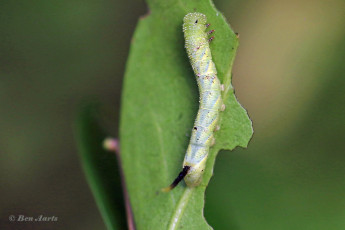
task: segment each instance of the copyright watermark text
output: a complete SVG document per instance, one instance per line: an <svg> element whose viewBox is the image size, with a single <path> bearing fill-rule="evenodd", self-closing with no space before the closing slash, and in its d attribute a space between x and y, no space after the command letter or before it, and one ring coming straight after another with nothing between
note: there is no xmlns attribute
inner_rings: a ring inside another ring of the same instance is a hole
<svg viewBox="0 0 345 230"><path fill-rule="evenodd" d="M34 217L34 216L16 215L10 215L9 217L9 221L14 222L54 222L58 221L58 217L54 216L50 216L40 215Z"/></svg>

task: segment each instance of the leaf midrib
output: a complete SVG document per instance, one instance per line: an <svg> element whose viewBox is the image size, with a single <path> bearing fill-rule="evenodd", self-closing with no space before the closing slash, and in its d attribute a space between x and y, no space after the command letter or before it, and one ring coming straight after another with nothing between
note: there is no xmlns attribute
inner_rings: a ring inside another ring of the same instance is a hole
<svg viewBox="0 0 345 230"><path fill-rule="evenodd" d="M184 191L171 217L168 228L170 230L174 230L178 228L178 225L181 219L181 217L186 207L191 196L191 195L195 189L187 187Z"/></svg>

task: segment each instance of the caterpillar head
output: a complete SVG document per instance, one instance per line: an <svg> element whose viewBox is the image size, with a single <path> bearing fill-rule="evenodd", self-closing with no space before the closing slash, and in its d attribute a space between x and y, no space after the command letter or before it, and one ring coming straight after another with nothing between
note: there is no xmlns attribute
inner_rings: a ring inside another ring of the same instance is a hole
<svg viewBox="0 0 345 230"><path fill-rule="evenodd" d="M197 13L188 13L184 18L183 31L186 33L193 33L193 31L199 30L200 32L204 32L206 28L206 24L207 18L204 14L199 13L195 12Z"/></svg>

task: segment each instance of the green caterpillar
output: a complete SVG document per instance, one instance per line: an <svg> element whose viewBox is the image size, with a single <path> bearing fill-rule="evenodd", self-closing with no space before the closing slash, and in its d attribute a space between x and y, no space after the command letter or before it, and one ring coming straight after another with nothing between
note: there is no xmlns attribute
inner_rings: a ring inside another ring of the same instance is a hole
<svg viewBox="0 0 345 230"><path fill-rule="evenodd" d="M171 191L184 177L186 184L190 187L194 187L199 185L202 179L206 164L210 147L215 144L214 131L219 129L218 123L219 119L219 113L225 109L221 96L221 91L225 89L217 77L217 71L214 63L212 59L209 43L214 37L208 38L208 35L214 32L213 30L206 32L206 28L210 25L206 21L207 19L205 15L200 13L189 13L184 18L183 30L185 39L185 47L193 69L196 76L200 96L199 101L199 108L192 132L192 134L183 164L183 169L178 176L170 186L162 190L165 191Z"/></svg>

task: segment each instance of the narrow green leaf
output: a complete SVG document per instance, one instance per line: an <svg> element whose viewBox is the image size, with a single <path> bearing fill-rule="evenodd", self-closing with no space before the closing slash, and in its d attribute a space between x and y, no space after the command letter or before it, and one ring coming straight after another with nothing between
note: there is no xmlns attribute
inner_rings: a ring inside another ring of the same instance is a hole
<svg viewBox="0 0 345 230"><path fill-rule="evenodd" d="M104 150L102 143L106 136L104 131L101 128L98 122L100 119L99 112L100 114L99 106L94 103L82 107L79 116L77 120L76 135L78 145L79 153L84 171L89 185L108 230L122 229L126 229L126 220L124 204L122 192L120 175L118 170L118 166L115 154Z"/></svg>
<svg viewBox="0 0 345 230"><path fill-rule="evenodd" d="M122 101L120 132L123 164L137 229L211 229L203 217L204 197L205 189L212 175L216 154L222 149L230 150L238 146L246 147L252 133L251 123L245 111L237 101L231 83L231 69L238 43L238 39L225 20L221 13L216 10L211 1L179 1L175 0L163 1L151 0L149 2L150 13L139 21L132 42L130 54L127 65ZM215 29L215 39L210 46L220 79L225 85L226 90L223 95L227 110L221 114L221 129L216 135L216 145L211 148L202 184L194 189L187 188L184 182L169 193L159 193L160 189L170 184L182 168L182 163L198 108L198 91L196 81L186 53L184 49L184 41L182 29L182 20L187 13L196 11L206 15L211 25L210 29Z"/></svg>

